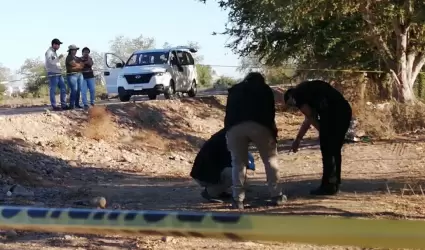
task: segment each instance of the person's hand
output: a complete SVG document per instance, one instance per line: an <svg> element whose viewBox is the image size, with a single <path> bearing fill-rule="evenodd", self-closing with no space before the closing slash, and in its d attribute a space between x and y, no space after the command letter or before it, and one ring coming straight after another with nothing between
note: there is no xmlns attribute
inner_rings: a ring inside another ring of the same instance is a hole
<svg viewBox="0 0 425 250"><path fill-rule="evenodd" d="M295 139L292 144L291 147L290 151L292 151L294 153L298 152L300 144L300 140L299 139Z"/></svg>
<svg viewBox="0 0 425 250"><path fill-rule="evenodd" d="M64 56L65 55L61 54L57 57L60 59L62 59Z"/></svg>

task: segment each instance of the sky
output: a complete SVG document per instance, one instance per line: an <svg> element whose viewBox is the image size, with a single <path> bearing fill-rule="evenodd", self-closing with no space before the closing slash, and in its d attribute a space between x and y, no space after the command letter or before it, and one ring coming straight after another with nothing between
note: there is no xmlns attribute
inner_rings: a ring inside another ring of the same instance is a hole
<svg viewBox="0 0 425 250"><path fill-rule="evenodd" d="M22 65L26 58L43 57L53 38L58 38L64 43L58 53L66 53L67 45L74 44L82 48L86 46L100 52L107 52L110 40L119 35L131 37L143 36L155 38L157 47L161 47L166 42L176 45L185 44L189 41L197 41L201 47L199 54L204 56L204 64L234 66L239 66L239 57L224 47L229 37L223 36L212 36L210 33L223 31L227 20L227 12L220 9L215 0L209 0L206 5L196 0L147 0L99 1L75 0L71 1L59 0L40 0L36 1L24 0L15 0L2 3L2 15L0 15L0 31L3 38L0 42L0 63L4 66L16 71ZM240 73L233 67L214 67L215 71L220 75L240 77Z"/></svg>

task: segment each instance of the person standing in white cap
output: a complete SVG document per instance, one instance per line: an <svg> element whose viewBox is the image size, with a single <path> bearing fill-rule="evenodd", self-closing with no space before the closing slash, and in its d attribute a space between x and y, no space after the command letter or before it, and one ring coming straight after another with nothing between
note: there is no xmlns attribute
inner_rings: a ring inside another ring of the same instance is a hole
<svg viewBox="0 0 425 250"><path fill-rule="evenodd" d="M66 88L63 76L62 75L62 68L60 64L60 59L62 59L64 55L57 55L57 51L62 43L59 39L56 38L51 41L51 47L46 51L45 56L45 66L49 81L49 90L51 106L55 110L67 109L66 102ZM56 90L59 86L60 92L60 97L61 107L56 107Z"/></svg>

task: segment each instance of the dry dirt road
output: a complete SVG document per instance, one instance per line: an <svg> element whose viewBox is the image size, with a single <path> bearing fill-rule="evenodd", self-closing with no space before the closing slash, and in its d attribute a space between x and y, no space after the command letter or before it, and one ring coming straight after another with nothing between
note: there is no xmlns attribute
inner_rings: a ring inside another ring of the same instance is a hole
<svg viewBox="0 0 425 250"><path fill-rule="evenodd" d="M188 176L196 152L205 140L222 126L225 97L215 96L174 100L163 100L111 105L106 106L110 116L98 111L89 118L87 113L80 111L70 111L54 113L46 112L0 116L1 183L3 187L0 198L4 204L29 205L52 207L82 207L74 203L102 196L106 198L108 209L219 211L229 211L227 205L206 203L199 195L201 190ZM318 135L313 131L308 133L306 143L310 146L293 155L286 154L291 139L295 136L301 117L292 114L279 112L277 118L279 129L279 151L280 175L290 201L282 207L269 207L256 205L255 201L266 197L264 168L256 152L257 171L247 176L251 188L247 200L254 205L247 209L247 213L262 212L305 215L332 215L365 217L424 218L424 205L425 197L421 192L424 182L425 157L424 153L425 143L412 140L388 142L377 142L373 144L347 144L344 150L342 194L331 198L313 199L307 195L309 190L317 185L321 170L321 157L316 145ZM353 247L321 246L256 242L234 242L210 239L166 238L150 236L131 237L79 235L33 232L18 232L18 236L10 238L4 233L0 239L0 249L106 249L111 250L134 249L247 249L259 250L274 249L363 249ZM22 189L28 191L25 196L6 197L7 188L18 183Z"/></svg>
<svg viewBox="0 0 425 250"><path fill-rule="evenodd" d="M5 115L19 115L37 113L43 112L47 109L52 108L48 105L39 105L35 106L11 107L0 107L0 116ZM220 90L208 89L206 90L199 90L197 97L204 97L222 95L227 95L227 92L224 90ZM113 105L123 105L127 102L122 102L116 98L110 98L112 99L97 101L96 105L104 106ZM150 100L145 96L133 96L130 102L137 103ZM156 98L159 100L165 100L164 96L162 94Z"/></svg>

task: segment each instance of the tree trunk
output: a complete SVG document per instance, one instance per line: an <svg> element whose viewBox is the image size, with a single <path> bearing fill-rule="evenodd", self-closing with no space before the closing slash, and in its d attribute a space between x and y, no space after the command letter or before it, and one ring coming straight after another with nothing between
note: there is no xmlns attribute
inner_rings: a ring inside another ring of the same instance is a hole
<svg viewBox="0 0 425 250"><path fill-rule="evenodd" d="M392 75L395 80L398 92L398 96L397 100L403 103L408 102L414 102L416 99L413 88L416 79L425 62L425 56L422 52L410 51L408 47L408 37L409 27L403 26L401 25L399 20L395 20L394 27L397 39L397 43L395 63L391 69Z"/></svg>
<svg viewBox="0 0 425 250"><path fill-rule="evenodd" d="M402 89L402 102L412 102L416 100L416 96L415 96L413 88L414 83L414 79L413 82L410 78L410 81L406 83L403 84Z"/></svg>

